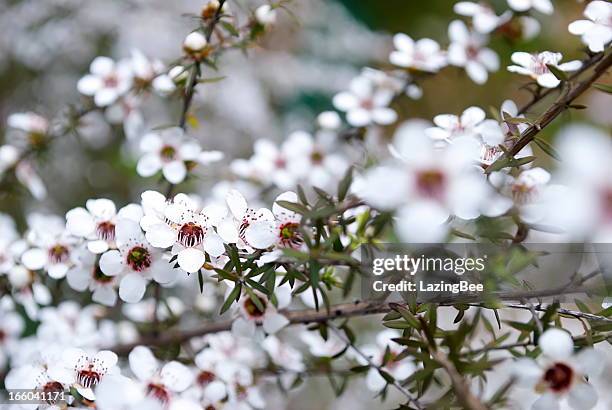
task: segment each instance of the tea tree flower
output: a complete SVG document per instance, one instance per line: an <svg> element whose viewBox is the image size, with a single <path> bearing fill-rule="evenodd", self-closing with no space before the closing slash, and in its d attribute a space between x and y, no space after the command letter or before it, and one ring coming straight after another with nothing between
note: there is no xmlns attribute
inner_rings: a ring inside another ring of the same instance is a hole
<svg viewBox="0 0 612 410"><path fill-rule="evenodd" d="M599 354L591 348L584 348L578 354L573 354L573 342L571 337L566 331L556 328L550 328L540 336L538 343L542 353L541 359L537 362L530 358L523 358L516 361L514 369L519 386L531 388L542 395L532 404L532 409L560 409L560 402L566 399L572 409L589 409L594 407L598 400L598 393L585 378L597 376L603 369L603 363Z"/></svg>
<svg viewBox="0 0 612 410"><path fill-rule="evenodd" d="M69 348L63 352L62 359L64 366L74 372L75 380L74 386L81 395L89 400L95 400L95 395L93 390L107 374L117 374L119 370L116 366L118 359L116 354L107 350L100 351L94 354L88 353L81 349L75 348Z"/></svg>
<svg viewBox="0 0 612 410"><path fill-rule="evenodd" d="M465 24L461 20L456 20L450 23L448 30L448 35L451 42L448 49L448 60L449 64L465 68L468 75L476 84L484 84L488 78L488 72L493 72L499 70L499 58L495 52L485 46L488 41L488 37L483 34L469 31Z"/></svg>
<svg viewBox="0 0 612 410"><path fill-rule="evenodd" d="M445 54L440 48L439 44L435 41L431 39L425 38L415 41L407 35L402 33L394 34L393 41L396 50L391 53L389 57L390 62L395 65L400 67L413 69L428 72L436 72L446 65L446 58Z"/></svg>
<svg viewBox="0 0 612 410"><path fill-rule="evenodd" d="M234 321L232 325L232 331L236 336L247 337L253 337L256 331L257 325L261 324L264 331L268 334L273 334L289 324L289 320L277 310L287 308L291 301L291 289L290 284L286 283L281 286L277 286L274 291L277 304L275 305L264 295L256 291L261 306L258 306L248 294L243 295L236 310L238 316Z"/></svg>
<svg viewBox="0 0 612 410"><path fill-rule="evenodd" d="M462 1L454 4L453 10L460 15L472 17L473 27L480 33L487 34L491 32L501 25L510 20L512 14L509 10L500 15L499 17L491 7L484 3L479 3L468 1Z"/></svg>
<svg viewBox="0 0 612 410"><path fill-rule="evenodd" d="M277 337L273 335L269 335L263 340L262 345L263 349L267 352L273 362L277 365L285 369L295 372L302 372L305 368L301 352L286 343L284 343Z"/></svg>
<svg viewBox="0 0 612 410"><path fill-rule="evenodd" d="M126 219L117 221L116 236L117 250L109 250L100 257L100 268L106 276L121 276L119 287L119 295L125 302L134 303L140 301L144 295L148 281L152 279L161 284L169 283L176 278L177 272L168 261L164 259L161 251L151 246L146 240L137 222Z"/></svg>
<svg viewBox="0 0 612 410"><path fill-rule="evenodd" d="M397 115L395 111L387 106L393 97L393 93L389 90L376 87L374 83L369 79L362 75L353 79L349 86L349 90L336 94L333 99L333 103L336 108L341 111L346 112L347 122L351 125L357 127L361 127L369 125L373 123L381 125L388 125L396 121Z"/></svg>
<svg viewBox="0 0 612 410"><path fill-rule="evenodd" d="M137 346L129 353L129 362L130 368L142 384L145 390L150 397L154 398L166 406L170 405L178 393L185 391L193 383L193 374L186 366L176 361L171 361L161 366L149 348L142 346Z"/></svg>
<svg viewBox="0 0 612 410"><path fill-rule="evenodd" d="M548 88L554 88L560 84L560 80L549 70L548 65L551 65L562 71L569 72L577 70L581 68L582 64L579 60L575 60L565 63L559 64L562 58L562 54L546 51L536 54L531 54L524 52L514 52L511 57L512 61L518 65L512 65L508 66L508 71L529 76L535 80L540 86Z"/></svg>
<svg viewBox="0 0 612 410"><path fill-rule="evenodd" d="M87 248L92 252L98 254L102 253L115 246L115 233L117 220L121 218L135 221L139 221L142 216L142 210L140 206L135 204L130 204L122 208L118 212L115 203L108 199L102 198L100 199L91 199L86 202L85 208L79 207L73 209L67 212L66 217L66 228L74 236L83 238L87 240Z"/></svg>
<svg viewBox="0 0 612 410"><path fill-rule="evenodd" d="M454 139L464 137L471 137L480 140L484 143L491 146L495 146L501 143L504 138L501 128L495 120L489 120L485 119L485 111L478 107L474 106L468 108L459 116L451 114L442 114L434 117L433 122L438 127L432 127L425 130L427 135L435 140L442 141L449 143Z"/></svg>
<svg viewBox="0 0 612 410"><path fill-rule="evenodd" d="M32 112L25 112L23 113L15 113L10 115L7 120L7 125L10 127L23 133L29 144L35 147L43 143L46 138L49 131L49 121L44 117Z"/></svg>
<svg viewBox="0 0 612 410"><path fill-rule="evenodd" d="M188 172L192 169L199 163L204 165L221 159L224 155L217 151L203 151L197 141L186 137L183 130L178 127L173 127L158 132L150 133L145 135L140 142L140 149L144 154L138 162L137 167L138 174L144 177L149 177L154 175L161 170L163 175L166 180L173 184L177 184L183 182L187 176Z"/></svg>
<svg viewBox="0 0 612 410"><path fill-rule="evenodd" d="M118 284L118 278L105 275L96 261L96 256L85 248L77 250L75 266L69 270L66 276L67 282L72 289L82 292L89 289L92 293L92 300L98 303L108 306L114 306L117 299L117 295L116 288Z"/></svg>
<svg viewBox="0 0 612 410"><path fill-rule="evenodd" d="M576 35L580 35L583 43L587 45L592 52L599 52L603 51L606 45L612 41L612 4L606 1L596 1L588 2L583 15L589 20L578 20L571 23L568 27L569 32Z"/></svg>
<svg viewBox="0 0 612 410"><path fill-rule="evenodd" d="M523 12L533 9L545 14L552 14L554 10L551 0L507 0L508 5L514 10L519 12Z"/></svg>
<svg viewBox="0 0 612 410"><path fill-rule="evenodd" d="M90 73L80 79L77 85L78 91L84 95L93 97L94 101L97 106L104 107L111 105L120 97L129 90L132 84L132 71L128 61L121 61L117 63L108 57L96 57L92 62L90 66Z"/></svg>

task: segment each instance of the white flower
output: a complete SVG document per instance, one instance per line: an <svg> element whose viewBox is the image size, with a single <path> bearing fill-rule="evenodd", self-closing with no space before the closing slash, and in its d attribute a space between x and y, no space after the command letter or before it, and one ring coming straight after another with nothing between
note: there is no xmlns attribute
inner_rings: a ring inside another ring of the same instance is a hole
<svg viewBox="0 0 612 410"><path fill-rule="evenodd" d="M274 293L277 304L276 306L264 295L259 292L255 291L262 306L263 310L259 307L248 294L244 294L234 309L238 316L232 324L232 333L237 336L244 337L251 337L255 334L257 325L261 324L266 334L274 334L289 324L289 320L277 310L287 308L291 301L291 287L288 282L280 286L275 286Z"/></svg>
<svg viewBox="0 0 612 410"><path fill-rule="evenodd" d="M31 136L43 136L47 134L49 130L49 121L45 118L32 112L26 112L22 113L11 114L6 121L8 126L19 130Z"/></svg>
<svg viewBox="0 0 612 410"><path fill-rule="evenodd" d="M144 154L138 162L137 167L138 174L144 177L149 177L154 175L161 170L163 175L166 180L173 184L177 184L184 181L188 173L197 163L206 164L222 159L223 154L217 151L203 151L197 141L186 136L181 128L177 127L171 127L160 132L150 133L145 135L140 142L140 149Z"/></svg>
<svg viewBox="0 0 612 410"><path fill-rule="evenodd" d="M333 111L325 111L320 113L317 117L317 122L320 127L327 130L335 130L339 129L342 124L341 119L337 112Z"/></svg>
<svg viewBox="0 0 612 410"><path fill-rule="evenodd" d="M119 375L110 375L102 379L95 389L96 400L95 404L97 409L104 410L165 410L164 404L152 397L148 396L142 385L127 377ZM186 407L185 410L192 410Z"/></svg>
<svg viewBox="0 0 612 410"><path fill-rule="evenodd" d="M453 143L443 148L436 148L431 139L411 126L406 128L400 127L395 137L395 147L392 151L399 161L373 168L366 173L357 193L373 206L385 209L399 208L396 224L400 237L407 242L436 242L442 240L448 232L447 221L452 214L463 219L472 219L478 216L485 200L491 191L481 171L476 165L480 152L480 143L471 137L456 138ZM389 181L394 181L394 189L385 189Z"/></svg>
<svg viewBox="0 0 612 410"><path fill-rule="evenodd" d="M206 47L208 42L207 42L206 38L202 33L195 31L186 36L183 42L183 46L185 50L191 53L195 53L201 51Z"/></svg>
<svg viewBox="0 0 612 410"><path fill-rule="evenodd" d="M90 74L86 75L80 79L77 85L78 91L84 95L93 97L96 105L102 107L108 106L115 102L121 96L128 91L132 84L132 72L129 62L125 61L121 61L117 63L108 57L96 57L92 62L90 66Z"/></svg>
<svg viewBox="0 0 612 410"><path fill-rule="evenodd" d="M142 232L138 222L126 219L119 219L116 226L116 238L117 250L109 250L100 257L100 268L106 276L121 276L119 287L119 295L122 300L131 303L135 303L141 300L144 295L148 281L152 279L161 284L169 283L175 279L178 273L164 257L161 251L149 245Z"/></svg>
<svg viewBox="0 0 612 410"><path fill-rule="evenodd" d="M391 53L389 57L390 62L396 66L414 69L427 72L437 72L447 64L445 54L440 48L439 44L435 41L429 38L425 38L415 41L407 35L402 33L394 34L393 41L396 50Z"/></svg>
<svg viewBox="0 0 612 410"><path fill-rule="evenodd" d="M152 60L146 57L140 50L134 49L131 53L131 57L130 62L134 78L134 84L138 89L146 89L150 84L156 92L163 96L172 93L176 88L173 80L168 74L164 73L165 67L161 61L156 59Z"/></svg>
<svg viewBox="0 0 612 410"><path fill-rule="evenodd" d="M255 11L255 17L258 22L262 25L268 25L276 23L277 13L269 4L265 4L258 7Z"/></svg>
<svg viewBox="0 0 612 410"><path fill-rule="evenodd" d="M116 207L113 201L103 198L101 199L91 199L86 202L85 208L79 207L73 209L67 212L66 217L66 228L74 236L83 238L87 240L87 248L92 252L98 254L102 253L115 246L115 233L116 223L118 219L130 219L134 221L139 221L142 216L142 210L140 206L135 204L129 204L117 211Z"/></svg>
<svg viewBox="0 0 612 410"><path fill-rule="evenodd" d="M448 33L451 43L448 49L448 62L453 65L460 67L464 67L469 77L478 84L482 84L486 82L488 78L488 72L493 72L499 70L499 58L495 52L485 46L488 41L488 37L483 34L469 31L465 24L462 21L456 20L451 22L448 29Z"/></svg>
<svg viewBox="0 0 612 410"><path fill-rule="evenodd" d="M344 350L347 344L336 335L333 333L329 334L327 340L323 339L319 332L305 330L300 333L300 338L308 347L311 354L316 357L332 357Z"/></svg>
<svg viewBox="0 0 612 410"><path fill-rule="evenodd" d="M177 256L177 261L180 267L189 273L197 272L204 264L206 260L206 254L215 257L222 255L225 251L223 240L213 229L210 218L206 214L204 210L199 209L198 204L191 198L183 194L176 195L172 202L167 202L164 196L151 190L142 194L145 211L145 216L141 221L141 225L145 232L146 239L153 247L164 248L174 247L171 252Z"/></svg>
<svg viewBox="0 0 612 410"><path fill-rule="evenodd" d="M276 365L293 372L300 372L304 370L305 366L301 352L286 343L281 342L275 335L269 335L263 340L262 345L263 349L267 352L271 359Z"/></svg>
<svg viewBox="0 0 612 410"><path fill-rule="evenodd" d="M425 130L427 135L435 140L442 141L449 143L454 139L464 137L470 137L475 138L490 146L497 146L503 142L504 136L501 128L495 120L485 119L485 111L478 107L474 106L468 108L459 116L451 114L442 114L434 117L433 122L438 127L432 127Z"/></svg>
<svg viewBox="0 0 612 410"><path fill-rule="evenodd" d="M479 3L468 1L461 1L454 5L453 10L460 15L472 17L473 25L476 31L484 34L488 34L511 19L512 14L509 10L498 16L496 15L494 10L488 5L484 3Z"/></svg>
<svg viewBox="0 0 612 410"><path fill-rule="evenodd" d="M507 0L508 5L514 10L519 12L523 12L527 11L532 8L542 13L547 14L552 14L554 10L551 0Z"/></svg>
<svg viewBox="0 0 612 410"><path fill-rule="evenodd" d="M92 301L108 306L114 306L117 299L117 295L116 288L118 284L118 278L105 275L96 261L96 256L88 250L84 248L75 252L75 266L67 272L66 278L69 285L74 290L82 292L88 289L92 292Z"/></svg>
<svg viewBox="0 0 612 410"><path fill-rule="evenodd" d="M147 394L167 406L171 404L178 394L186 390L193 382L193 374L186 366L176 361L171 361L161 366L149 348L142 346L137 346L129 353L129 364L132 371L145 388Z"/></svg>
<svg viewBox="0 0 612 410"><path fill-rule="evenodd" d="M538 342L542 355L539 363L530 358L521 358L514 363L514 372L519 386L531 388L542 395L532 405L532 410L559 409L561 400L567 399L569 406L576 410L593 408L598 400L597 392L585 378L597 376L603 369L604 362L600 354L592 348L584 348L578 354L573 354L573 341L571 337L566 331L556 328L550 328L541 335Z"/></svg>
<svg viewBox="0 0 612 410"><path fill-rule="evenodd" d="M74 262L73 256L73 249L77 241L69 235L61 218L54 216L39 214L33 214L28 217L29 230L26 236L28 243L33 246L21 255L21 261L25 267L31 270L45 269L51 278L59 279L64 277Z"/></svg>
<svg viewBox="0 0 612 410"><path fill-rule="evenodd" d="M546 51L541 53L533 54L522 52L514 52L511 57L512 61L517 65L512 65L508 66L508 71L530 76L542 87L553 88L559 85L560 81L549 69L547 65L553 66L562 71L567 72L578 70L583 65L579 60L575 60L561 64L559 64L562 58L562 54Z"/></svg>
<svg viewBox="0 0 612 410"><path fill-rule="evenodd" d="M397 380L401 381L407 378L413 374L415 370L415 365L407 359L396 361L396 357L402 352L403 348L398 344L390 339L401 337L396 331L390 329L378 333L376 339L376 344L367 345L360 348L360 351L366 355L375 366L379 366ZM380 391L385 387L387 383L376 368L372 367L368 371L366 378L366 384L369 390L377 392ZM355 352L351 351L351 355L356 358L361 365L368 365L369 363L360 355ZM385 364L385 353L389 350L389 356Z"/></svg>
<svg viewBox="0 0 612 410"><path fill-rule="evenodd" d="M336 94L333 99L333 104L338 110L346 112L347 122L353 126L358 127L366 126L371 124L388 125L396 121L397 115L395 111L387 106L393 98L393 92L387 89L376 87L372 80L362 75L360 75L352 80L349 86L349 90Z"/></svg>
<svg viewBox="0 0 612 410"><path fill-rule="evenodd" d="M226 203L231 213L218 225L217 230L220 236L228 243L236 243L242 248L247 247L251 247L259 249L264 249L269 247L275 243L277 237L272 233L266 236L264 232L254 231L253 223L257 229L256 221L266 221L270 223L274 223L274 216L270 210L266 208L255 209L248 207L246 199L239 191L232 189L226 194Z"/></svg>
<svg viewBox="0 0 612 410"><path fill-rule="evenodd" d="M552 218L568 233L574 237L582 239L586 237L596 242L609 242L612 238L612 181L610 177L612 173L612 145L610 134L589 126L581 124L577 124L564 128L557 139L557 151L562 159L558 172L558 177L561 183L567 186L567 190L549 210Z"/></svg>
<svg viewBox="0 0 612 410"><path fill-rule="evenodd" d="M606 1L597 1L588 2L583 15L589 20L578 20L571 23L568 27L570 33L581 36L583 43L587 45L592 52L599 52L603 51L605 47L612 39L612 4Z"/></svg>
<svg viewBox="0 0 612 410"><path fill-rule="evenodd" d="M81 395L89 400L95 400L95 396L92 389L108 374L116 374L120 371L116 366L118 359L116 354L107 350L100 351L94 354L89 354L82 349L74 348L69 348L62 353L62 361L65 368L73 371L75 376L75 382L74 386Z"/></svg>

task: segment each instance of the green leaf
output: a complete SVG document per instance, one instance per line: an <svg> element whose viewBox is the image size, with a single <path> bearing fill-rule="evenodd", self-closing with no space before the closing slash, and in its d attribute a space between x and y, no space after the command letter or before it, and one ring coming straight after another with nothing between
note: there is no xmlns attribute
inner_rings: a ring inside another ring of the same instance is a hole
<svg viewBox="0 0 612 410"><path fill-rule="evenodd" d="M202 78L198 80L198 83L202 84L205 83L214 83L219 82L225 79L227 77L223 76L217 76L219 77Z"/></svg>
<svg viewBox="0 0 612 410"><path fill-rule="evenodd" d="M612 93L612 85L605 84L601 83L596 83L592 85L595 88L601 91L608 93Z"/></svg>
<svg viewBox="0 0 612 410"><path fill-rule="evenodd" d="M352 182L353 167L349 167L346 172L344 176L338 185L338 200L342 202L345 198Z"/></svg>
<svg viewBox="0 0 612 410"><path fill-rule="evenodd" d="M200 293L203 293L204 283L203 275L202 273L202 269L198 270L198 279L199 283Z"/></svg>
<svg viewBox="0 0 612 410"><path fill-rule="evenodd" d="M567 81L568 77L566 73L555 66L551 64L546 65L550 71L558 80L563 81Z"/></svg>
<svg viewBox="0 0 612 410"><path fill-rule="evenodd" d="M221 307L220 314L222 314L228 310L234 301L238 301L239 300L242 287L242 283L236 283L236 284Z"/></svg>
<svg viewBox="0 0 612 410"><path fill-rule="evenodd" d="M282 200L280 201L275 201L277 202L275 203L284 208L292 211L302 215L306 214L308 212L308 208L301 204L288 201L284 201Z"/></svg>
<svg viewBox="0 0 612 410"><path fill-rule="evenodd" d="M239 33L237 29L230 23L226 21L222 20L218 22L225 30L233 36L235 37L239 37Z"/></svg>
<svg viewBox="0 0 612 410"><path fill-rule="evenodd" d="M546 141L540 138L535 137L534 141L538 147L548 155L557 160L557 161L561 161L561 157L560 156L553 146L551 145Z"/></svg>

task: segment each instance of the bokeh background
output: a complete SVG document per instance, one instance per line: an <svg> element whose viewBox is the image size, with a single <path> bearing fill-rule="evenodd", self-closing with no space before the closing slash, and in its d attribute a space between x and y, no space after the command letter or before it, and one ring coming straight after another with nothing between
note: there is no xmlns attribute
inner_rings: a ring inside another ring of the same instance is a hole
<svg viewBox="0 0 612 410"><path fill-rule="evenodd" d="M292 13L281 11L279 21L257 48L249 50L246 56L237 51L224 54L217 73L209 71L205 76L226 76L223 81L200 86L193 105L198 124L189 133L200 140L204 149L219 149L225 151L226 159L180 189L207 194L219 177L229 177L228 163L231 159L251 156L253 141L261 137L281 141L292 131L299 129L312 130L316 115L323 110L332 109L331 96L346 88L351 79L365 66L390 68L387 58L392 46L392 33L403 32L414 38L430 37L447 46L447 24L457 16L452 12L453 0L295 0L288 5ZM205 2L200 0L0 0L0 143L10 133L5 127L7 116L15 112L32 111L51 118L67 106L81 101L76 89L76 81L88 71L89 64L95 56L105 55L118 59L128 57L133 48L169 64L180 57L182 40L196 25L194 17ZM122 126L108 124L101 113L91 113L84 118L77 135L70 135L57 142L37 164L50 195L43 201L36 201L18 185L9 193L0 194L0 212L11 213L23 227L23 215L32 210L47 210L61 214L91 198L109 197L121 205L136 199L141 191L157 185L154 179L144 180L135 173L136 157L126 143ZM483 86L476 85L459 69L446 67L440 75L423 81L424 97L419 100L402 99L395 107L402 118L430 118L439 113L459 113L469 106L498 107L507 97L523 103L530 96L519 88L528 80L505 71L513 50L536 51L552 50L562 52L567 60L583 58L585 54L579 38L566 32L568 23L580 18L584 5L572 0L554 2L557 10L553 16L537 14L543 31L535 40L510 42L506 39L494 38L490 46L500 55L502 68ZM370 392L361 385L352 383L348 394L334 400L327 378L313 380L290 399L287 407L282 400L270 400L270 408L311 409L315 408L356 409L378 408ZM562 125L571 119L612 126L609 110L612 100L607 94L590 91L577 102L590 107L585 110L566 112L541 134L550 140ZM144 104L145 129L175 123L180 111L179 100L165 100L152 95ZM231 7L246 12L262 2L230 0ZM360 328L364 333L377 323L362 318ZM506 9L505 0L493 0L499 11ZM392 408L393 397L382 408ZM527 116L539 113L540 106ZM493 378L489 389L497 387Z"/></svg>

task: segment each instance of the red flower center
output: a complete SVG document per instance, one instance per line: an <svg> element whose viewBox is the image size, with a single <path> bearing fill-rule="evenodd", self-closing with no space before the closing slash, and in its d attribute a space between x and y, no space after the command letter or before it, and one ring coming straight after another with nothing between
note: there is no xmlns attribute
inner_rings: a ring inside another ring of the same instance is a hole
<svg viewBox="0 0 612 410"><path fill-rule="evenodd" d="M163 385L151 383L147 387L147 393L152 397L158 400L162 403L168 403L170 399L170 392Z"/></svg>
<svg viewBox="0 0 612 410"><path fill-rule="evenodd" d="M176 157L176 150L173 146L167 145L166 145L161 148L160 153L162 160L167 161L171 161L175 159Z"/></svg>
<svg viewBox="0 0 612 410"><path fill-rule="evenodd" d="M42 387L42 391L45 393L60 393L64 391L64 388L62 384L56 381L51 381L47 383ZM54 399L52 394L44 394L47 398L46 403L50 405L54 404L58 401Z"/></svg>
<svg viewBox="0 0 612 410"><path fill-rule="evenodd" d="M96 282L104 284L111 282L113 279L113 277L105 275L102 271L98 264L96 264L93 269L92 272L92 277Z"/></svg>
<svg viewBox="0 0 612 410"><path fill-rule="evenodd" d="M136 246L129 251L127 255L127 264L135 271L141 272L151 266L151 255L148 249L140 246Z"/></svg>
<svg viewBox="0 0 612 410"><path fill-rule="evenodd" d="M215 374L209 371L203 371L198 374L197 379L197 383L202 387L203 387L214 381L216 377Z"/></svg>
<svg viewBox="0 0 612 410"><path fill-rule="evenodd" d="M102 375L97 372L92 370L90 365L90 369L85 369L78 371L77 376L77 382L86 388L93 388L98 384L101 379Z"/></svg>
<svg viewBox="0 0 612 410"><path fill-rule="evenodd" d="M109 221L99 222L97 226L96 231L99 238L106 241L110 241L114 240L115 236L115 224Z"/></svg>
<svg viewBox="0 0 612 410"><path fill-rule="evenodd" d="M69 252L68 248L60 244L57 244L50 248L48 252L49 258L52 263L61 263L67 261L69 256Z"/></svg>
<svg viewBox="0 0 612 410"><path fill-rule="evenodd" d="M264 308L264 310L260 310L257 306L252 300L251 298L246 298L244 303L244 307L248 315L254 318L259 318L263 316L265 312L266 302L261 298L259 299Z"/></svg>
<svg viewBox="0 0 612 410"><path fill-rule="evenodd" d="M189 222L181 227L178 234L178 240L183 246L188 247L193 247L198 245L202 243L204 239L205 232L203 228L199 226L192 222Z"/></svg>
<svg viewBox="0 0 612 410"><path fill-rule="evenodd" d="M299 248L303 242L303 239L299 230L299 224L294 222L290 222L284 224L280 226L279 231L279 237L280 245L284 247L295 248Z"/></svg>
<svg viewBox="0 0 612 410"><path fill-rule="evenodd" d="M439 170L435 169L425 170L417 173L416 182L417 191L423 196L440 200L443 195L446 179L445 175Z"/></svg>
<svg viewBox="0 0 612 410"><path fill-rule="evenodd" d="M572 383L573 375L573 371L570 367L563 363L556 363L546 370L543 378L547 385L555 392L560 392L568 389Z"/></svg>

